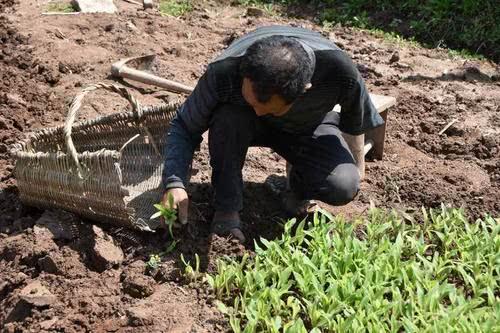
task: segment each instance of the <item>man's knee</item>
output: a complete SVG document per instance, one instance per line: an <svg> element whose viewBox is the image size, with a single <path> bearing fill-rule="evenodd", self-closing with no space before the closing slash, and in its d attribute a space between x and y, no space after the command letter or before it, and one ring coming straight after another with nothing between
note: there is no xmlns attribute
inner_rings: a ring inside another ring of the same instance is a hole
<svg viewBox="0 0 500 333"><path fill-rule="evenodd" d="M357 168L355 164L348 163L338 165L328 177L325 182L324 187L322 190L322 197L320 200L333 205L343 205L348 203L353 200L359 191L360 185L360 176Z"/></svg>

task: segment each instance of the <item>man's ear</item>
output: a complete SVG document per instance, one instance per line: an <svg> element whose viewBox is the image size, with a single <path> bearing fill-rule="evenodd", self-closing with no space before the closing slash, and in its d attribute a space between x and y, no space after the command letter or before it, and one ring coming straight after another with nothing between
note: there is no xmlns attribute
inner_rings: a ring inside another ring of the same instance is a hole
<svg viewBox="0 0 500 333"><path fill-rule="evenodd" d="M312 84L311 83L307 83L305 86L304 91L305 92L311 88L312 86Z"/></svg>

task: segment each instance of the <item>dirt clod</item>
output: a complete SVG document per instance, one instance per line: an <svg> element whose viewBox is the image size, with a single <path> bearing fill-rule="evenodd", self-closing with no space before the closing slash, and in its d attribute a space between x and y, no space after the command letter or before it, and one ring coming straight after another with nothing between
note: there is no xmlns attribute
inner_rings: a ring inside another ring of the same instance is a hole
<svg viewBox="0 0 500 333"><path fill-rule="evenodd" d="M246 11L246 16L249 17L261 17L265 15L265 14L264 10L259 8L253 7L248 7Z"/></svg>
<svg viewBox="0 0 500 333"><path fill-rule="evenodd" d="M135 298L144 298L149 296L153 294L155 290L155 281L152 277L140 274L125 274L122 283L123 291L129 295Z"/></svg>
<svg viewBox="0 0 500 333"><path fill-rule="evenodd" d="M57 297L53 295L53 294L37 280L31 282L20 291L17 297L17 301L12 309L9 313L6 319L6 322L13 322L22 320L31 315L33 308L38 308L43 309L51 306L57 302Z"/></svg>
<svg viewBox="0 0 500 333"><path fill-rule="evenodd" d="M127 310L127 317L130 325L135 327L153 325L154 323L154 319L153 319L151 314L151 310L140 307L134 307Z"/></svg>
<svg viewBox="0 0 500 333"><path fill-rule="evenodd" d="M95 241L94 245L91 252L92 262L94 267L97 271L102 272L106 270L119 265L123 262L124 258L124 254L121 248L115 244L111 236L107 234L100 228L94 225L92 228L95 235L94 241Z"/></svg>

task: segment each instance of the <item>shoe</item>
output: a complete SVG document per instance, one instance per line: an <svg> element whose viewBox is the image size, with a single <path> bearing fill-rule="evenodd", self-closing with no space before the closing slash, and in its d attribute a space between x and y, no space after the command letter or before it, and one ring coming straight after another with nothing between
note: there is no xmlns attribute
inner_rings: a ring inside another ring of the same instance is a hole
<svg viewBox="0 0 500 333"><path fill-rule="evenodd" d="M241 222L238 220L219 220L215 221L212 221L211 228L211 233L214 233L220 236L231 236L235 238L242 244L245 242L245 237L241 230Z"/></svg>

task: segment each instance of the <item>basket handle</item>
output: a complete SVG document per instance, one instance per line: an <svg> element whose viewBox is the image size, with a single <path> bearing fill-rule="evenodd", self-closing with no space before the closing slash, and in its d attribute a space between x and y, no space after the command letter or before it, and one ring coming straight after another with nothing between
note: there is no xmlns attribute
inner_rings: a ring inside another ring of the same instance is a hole
<svg viewBox="0 0 500 333"><path fill-rule="evenodd" d="M139 120L142 113L142 109L138 101L133 97L128 89L113 84L97 83L84 88L81 92L74 97L69 108L69 109L64 126L63 132L64 134L67 152L71 157L77 168L78 178L83 179L81 166L78 160L76 148L75 147L71 136L72 132L72 127L77 115L77 113L81 106L83 98L90 92L99 89L103 89L114 92L127 99L132 107L132 110Z"/></svg>

